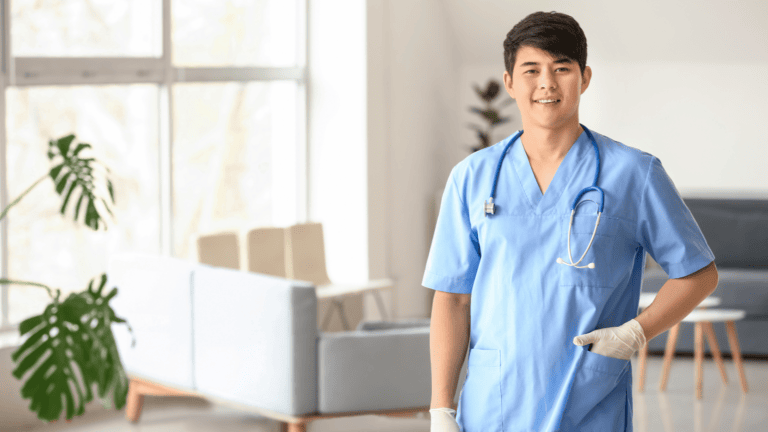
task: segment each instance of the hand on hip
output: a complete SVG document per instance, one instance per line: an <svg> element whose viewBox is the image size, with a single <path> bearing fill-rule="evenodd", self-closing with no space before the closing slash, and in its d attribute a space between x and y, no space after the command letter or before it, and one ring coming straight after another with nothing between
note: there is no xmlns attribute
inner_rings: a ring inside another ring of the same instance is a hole
<svg viewBox="0 0 768 432"><path fill-rule="evenodd" d="M633 319L618 327L611 327L599 329L584 335L576 336L573 341L574 344L581 346L593 344L591 351L604 356L625 360L629 360L634 352L640 349L646 342L644 331L640 323Z"/></svg>

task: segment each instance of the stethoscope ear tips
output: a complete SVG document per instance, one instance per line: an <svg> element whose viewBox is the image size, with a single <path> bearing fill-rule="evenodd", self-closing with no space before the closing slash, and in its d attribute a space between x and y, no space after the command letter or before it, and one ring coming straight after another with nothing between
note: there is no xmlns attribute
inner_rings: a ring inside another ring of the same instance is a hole
<svg viewBox="0 0 768 432"><path fill-rule="evenodd" d="M593 263L589 263L587 267L591 269L594 269L595 268L595 264Z"/></svg>
<svg viewBox="0 0 768 432"><path fill-rule="evenodd" d="M559 264L565 264L564 260L562 258L558 257L556 261Z"/></svg>

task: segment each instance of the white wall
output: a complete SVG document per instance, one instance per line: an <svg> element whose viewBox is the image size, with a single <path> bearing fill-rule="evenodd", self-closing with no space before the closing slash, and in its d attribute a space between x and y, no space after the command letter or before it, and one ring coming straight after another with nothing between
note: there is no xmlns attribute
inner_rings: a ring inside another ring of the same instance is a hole
<svg viewBox="0 0 768 432"><path fill-rule="evenodd" d="M331 280L343 282L368 278L367 247L367 185L366 58L366 4L357 0L319 0L309 2L309 128L308 132L310 195L309 220L323 222L327 255L326 266Z"/></svg>
<svg viewBox="0 0 768 432"><path fill-rule="evenodd" d="M433 195L444 183L450 169L456 161L457 82L458 50L441 2L437 0L409 1L387 0L310 0L310 125L309 129L310 167L310 219L324 222L327 266L331 280L349 282L387 277L395 279L395 288L384 295L390 317L422 317L427 313L428 290L420 285L433 229ZM372 298L365 297L367 319L378 319L379 315Z"/></svg>
<svg viewBox="0 0 768 432"><path fill-rule="evenodd" d="M592 129L630 146L639 148L659 157L683 196L748 197L768 197L768 171L764 168L768 155L768 135L763 124L768 116L768 2L723 3L709 2L707 7L680 7L657 9L655 5L615 2L600 12L590 4L548 1L526 8L519 8L504 31L497 31L487 43L499 47L506 33L519 19L537 10L558 10L574 16L586 33L589 49L587 64L593 68L593 78L589 89L581 96L580 121ZM501 54L485 60L462 64L460 68L460 105L456 107L463 124L475 118L465 110L478 99L470 89L472 82L484 83L491 76L501 81L504 66ZM508 110L519 122L497 132L494 141L499 141L521 127L519 113L514 105ZM464 127L458 136L464 141L472 139L472 132Z"/></svg>
<svg viewBox="0 0 768 432"><path fill-rule="evenodd" d="M387 262L386 268L381 270L396 280L393 309L396 317L424 317L428 310L429 289L420 286L433 230L433 197L436 190L444 185L451 167L458 161L456 155L457 92L459 56L456 41L449 27L443 4L440 0L407 1L369 0L369 58L368 65L369 151L378 153L382 159L370 158L370 190L385 194L371 193L369 222L377 227L369 239L378 243L384 242L385 258L370 254L371 267ZM387 221L381 222L383 213Z"/></svg>

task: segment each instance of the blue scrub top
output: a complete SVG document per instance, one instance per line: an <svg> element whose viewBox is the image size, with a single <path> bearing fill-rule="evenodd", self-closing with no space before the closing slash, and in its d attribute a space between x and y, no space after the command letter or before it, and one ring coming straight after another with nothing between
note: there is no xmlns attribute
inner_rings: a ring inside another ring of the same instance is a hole
<svg viewBox="0 0 768 432"><path fill-rule="evenodd" d="M452 169L444 193L422 283L425 287L446 292L471 294L471 328L467 374L457 407L457 420L463 432L573 431L577 430L632 431L632 381L630 361L605 357L573 344L573 338L600 328L619 326L637 316L646 250L672 279L692 274L715 259L700 230L658 158L592 131L602 157L598 185L605 191L604 210L591 248L580 265L595 262L595 269L579 269L556 263L558 256L569 262L567 248L568 227L572 202L579 191L593 183L596 160L590 139L584 131L565 155L544 195L539 188L519 137L508 150L500 172L495 196L496 214L484 216L484 203L490 196L495 171L501 152L513 136L467 157ZM574 262L584 253L595 225L597 205L588 201L578 206L571 234L571 246ZM596 192L588 192L581 199L598 201Z"/></svg>

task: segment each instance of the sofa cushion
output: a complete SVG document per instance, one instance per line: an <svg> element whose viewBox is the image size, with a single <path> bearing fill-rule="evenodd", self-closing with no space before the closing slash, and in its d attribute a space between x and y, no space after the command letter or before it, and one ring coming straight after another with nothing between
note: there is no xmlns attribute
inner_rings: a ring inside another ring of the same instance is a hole
<svg viewBox="0 0 768 432"><path fill-rule="evenodd" d="M429 326L417 326L409 328L398 328L327 333L321 333L318 346L319 400L319 413L326 413L428 407L431 400L431 386L429 332Z"/></svg>

